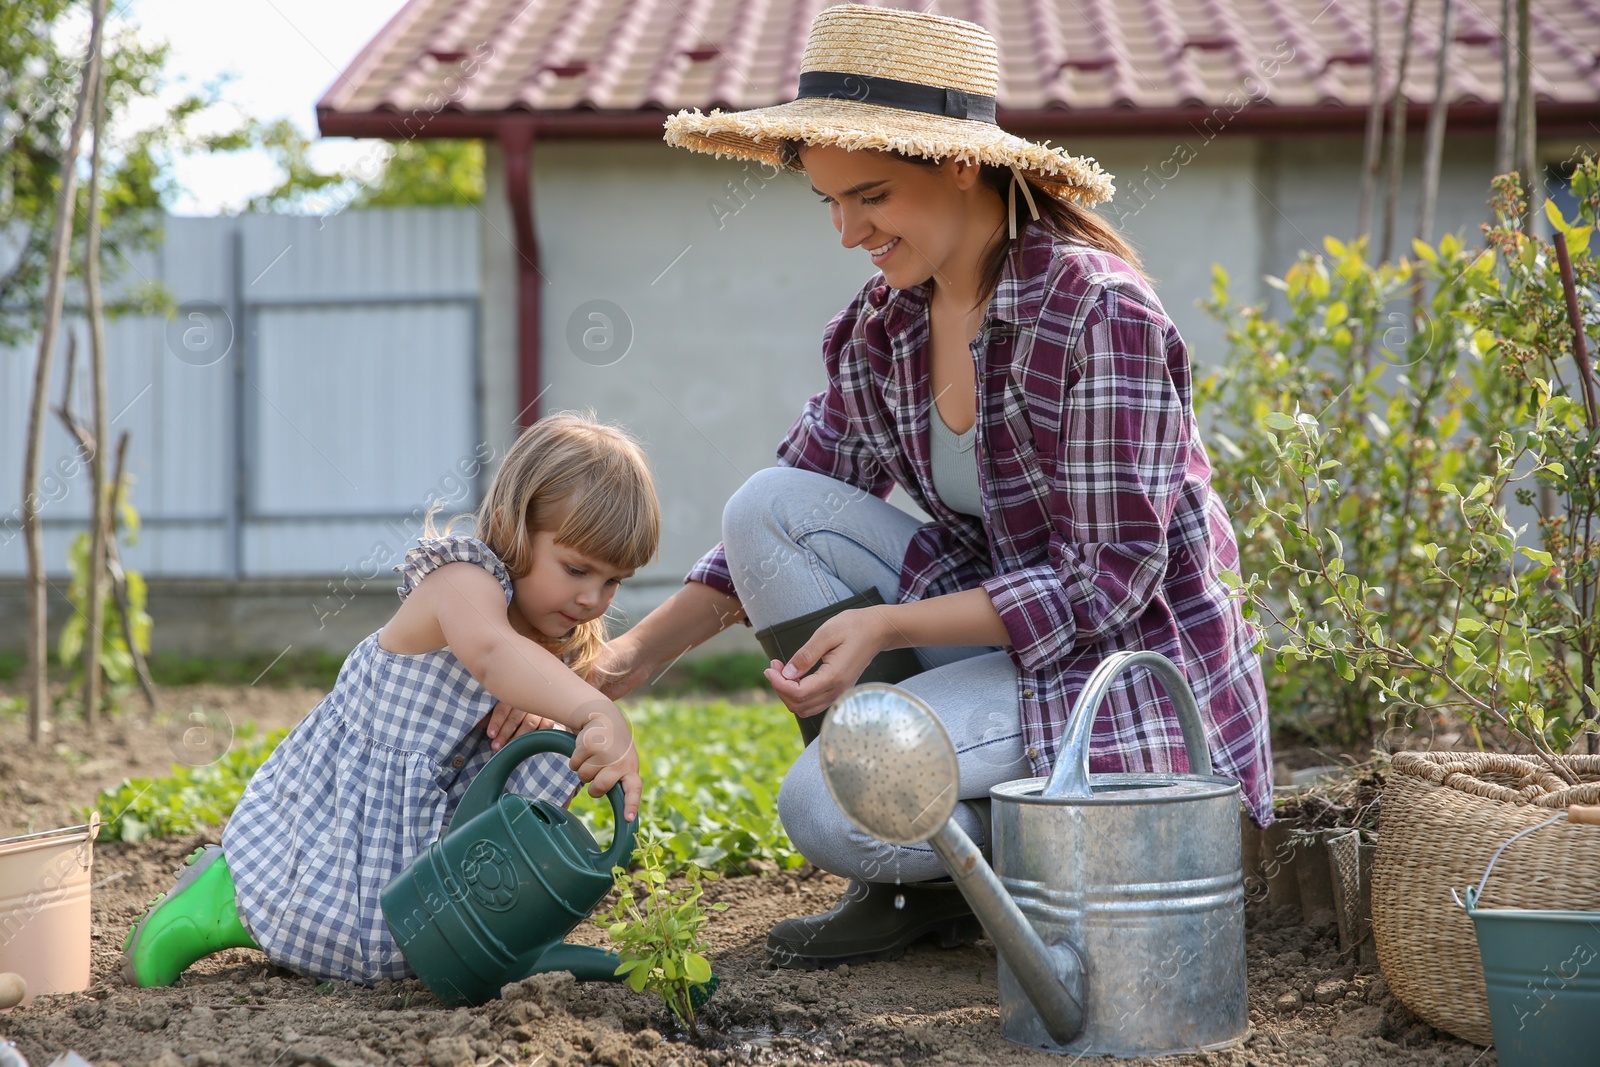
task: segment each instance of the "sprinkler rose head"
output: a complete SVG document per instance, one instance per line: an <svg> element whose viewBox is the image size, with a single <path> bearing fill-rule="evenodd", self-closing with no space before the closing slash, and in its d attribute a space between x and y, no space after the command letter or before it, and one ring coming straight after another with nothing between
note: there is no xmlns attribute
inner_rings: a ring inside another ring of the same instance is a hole
<svg viewBox="0 0 1600 1067"><path fill-rule="evenodd" d="M959 795L959 770L955 749L940 721L923 701L905 690L892 685L872 683L855 687L843 694L827 714L817 745L821 772L832 797L850 821L869 834L892 844L909 845L927 841L950 819Z"/></svg>

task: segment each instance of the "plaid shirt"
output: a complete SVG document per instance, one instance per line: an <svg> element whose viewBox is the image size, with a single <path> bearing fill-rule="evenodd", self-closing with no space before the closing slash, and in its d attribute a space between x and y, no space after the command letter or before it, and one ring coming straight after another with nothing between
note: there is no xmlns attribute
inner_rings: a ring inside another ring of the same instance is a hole
<svg viewBox="0 0 1600 1067"><path fill-rule="evenodd" d="M1124 261L1031 224L1013 245L973 350L977 378L977 444L984 519L951 511L934 491L929 444L929 284L896 291L877 274L824 331L827 388L813 397L777 450L779 464L820 472L886 498L897 483L934 519L918 530L901 565L900 603L981 586L989 592L1010 636L1025 745L1035 774L1049 774L1070 709L1092 670L1113 651L1146 649L1163 653L1184 671L1199 702L1216 771L1240 780L1246 806L1259 824L1271 819L1271 762L1265 696L1254 633L1217 575L1238 565L1237 547L1227 514L1209 482L1211 470L1193 414L1188 350L1147 282ZM1091 740L1091 767L1095 772L1187 769L1176 713L1148 671L1124 674L1101 707ZM687 576L737 596L720 543Z"/></svg>

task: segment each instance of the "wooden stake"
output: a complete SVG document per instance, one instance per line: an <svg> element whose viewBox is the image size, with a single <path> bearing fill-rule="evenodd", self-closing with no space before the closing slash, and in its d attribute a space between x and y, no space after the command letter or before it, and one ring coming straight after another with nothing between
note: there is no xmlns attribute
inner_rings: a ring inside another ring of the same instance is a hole
<svg viewBox="0 0 1600 1067"><path fill-rule="evenodd" d="M87 226L84 273L89 327L94 450L90 459L90 483L92 493L90 543L87 567L86 610L86 637L83 650L84 681L83 701L85 726L92 734L98 723L103 681L101 632L104 626L107 546L106 458L100 445L108 439L106 400L105 327L99 268L100 249L101 171L105 109L105 77L96 78L93 106L91 161L88 189Z"/></svg>
<svg viewBox="0 0 1600 1067"><path fill-rule="evenodd" d="M29 686L29 736L35 745L42 740L44 720L49 708L48 669L48 588L39 515L38 485L52 358L63 311L66 268L76 204L76 168L78 149L94 89L100 75L102 39L106 0L94 0L85 68L61 165L44 312L30 407L23 481L23 522L27 559Z"/></svg>

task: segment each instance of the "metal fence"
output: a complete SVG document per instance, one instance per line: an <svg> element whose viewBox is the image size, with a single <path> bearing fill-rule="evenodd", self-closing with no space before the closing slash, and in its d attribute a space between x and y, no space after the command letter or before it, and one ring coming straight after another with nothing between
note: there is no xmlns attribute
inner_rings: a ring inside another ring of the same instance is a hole
<svg viewBox="0 0 1600 1067"><path fill-rule="evenodd" d="M167 218L161 247L128 259L116 285L160 283L179 306L174 317L126 317L108 323L106 353L111 446L123 429L130 432L128 466L143 527L137 546L124 550L125 563L150 575L230 578L375 574L399 557L430 498L443 498L447 515L474 507L494 456L483 437L481 394L481 219L473 209L406 208L348 211L328 218L252 215L229 218ZM23 574L25 557L20 528L26 417L37 349L36 341L0 351L0 576ZM70 436L53 413L46 435L40 501L48 570L65 571L68 543L85 526L90 496L88 473ZM87 332L80 316L69 313L65 328L79 333L75 411L87 421ZM51 407L62 399L65 329L53 379Z"/></svg>

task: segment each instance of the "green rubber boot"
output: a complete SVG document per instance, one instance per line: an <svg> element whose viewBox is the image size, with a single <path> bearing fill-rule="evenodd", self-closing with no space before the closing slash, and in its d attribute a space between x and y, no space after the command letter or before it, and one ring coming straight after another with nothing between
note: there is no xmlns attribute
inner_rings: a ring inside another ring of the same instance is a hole
<svg viewBox="0 0 1600 1067"><path fill-rule="evenodd" d="M754 635L769 658L787 662L810 638L825 621L846 610L884 604L883 595L874 587L844 600L787 621L778 623L758 631ZM924 670L913 649L900 648L881 651L866 667L855 684L874 682L891 684L899 682ZM819 734L825 713L797 719L804 744L809 745Z"/></svg>
<svg viewBox="0 0 1600 1067"><path fill-rule="evenodd" d="M232 947L260 948L244 927L237 910L234 882L220 845L206 845L194 851L178 874L178 880L171 891L153 901L150 910L130 931L124 943L122 973L126 983L140 987L171 986L185 969L204 956Z"/></svg>

